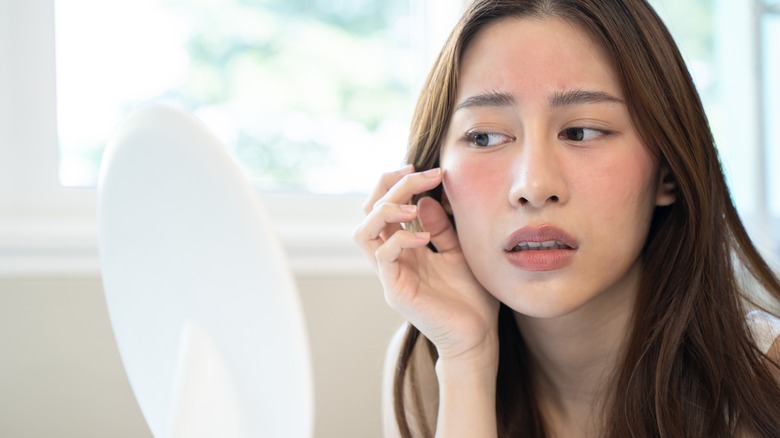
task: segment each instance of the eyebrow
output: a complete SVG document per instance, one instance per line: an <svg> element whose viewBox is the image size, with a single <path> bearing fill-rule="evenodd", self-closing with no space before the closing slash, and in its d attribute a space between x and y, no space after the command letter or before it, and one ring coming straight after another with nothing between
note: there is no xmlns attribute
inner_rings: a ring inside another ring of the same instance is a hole
<svg viewBox="0 0 780 438"><path fill-rule="evenodd" d="M548 100L551 107L555 108L564 106L593 103L625 103L624 100L602 91L592 91L578 89L561 92L556 92L550 96ZM473 107L496 107L511 106L516 104L516 99L512 94L494 91L476 95L467 98L457 105L456 110Z"/></svg>
<svg viewBox="0 0 780 438"><path fill-rule="evenodd" d="M494 91L473 96L467 98L457 105L456 110L472 107L492 107L511 106L516 103L515 97L511 94L507 93Z"/></svg>
<svg viewBox="0 0 780 438"><path fill-rule="evenodd" d="M594 103L625 103L622 99L601 91L590 91L579 89L562 92L555 92L549 99L550 107L558 107L572 105Z"/></svg>

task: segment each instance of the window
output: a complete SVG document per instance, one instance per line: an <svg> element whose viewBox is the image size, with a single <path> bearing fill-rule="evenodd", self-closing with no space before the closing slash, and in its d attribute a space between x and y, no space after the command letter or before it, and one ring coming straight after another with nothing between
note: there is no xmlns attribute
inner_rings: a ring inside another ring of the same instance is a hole
<svg viewBox="0 0 780 438"><path fill-rule="evenodd" d="M85 134L76 134L68 119L79 115L63 111L69 100L85 97L62 90L57 103L57 83L69 77L81 85L91 72L86 69L87 63L77 65L72 71L60 63L59 79L55 73L55 5L58 13L73 0L53 1L0 0L0 275L95 275L99 273L97 258L96 193L90 182L95 175L83 179L81 170L92 172L101 152L100 140L89 137L102 130L110 131L114 123L103 124L102 113L80 125L88 128ZM363 128L345 124L351 135L361 129L398 136L400 143L358 165L366 171L348 181L328 186L294 178L279 178L265 187L278 190L262 193L296 272L328 274L367 272L372 270L351 241L351 230L362 218L360 206L366 195L353 192L370 190L381 171L395 168L400 164L408 128L404 121L396 133L383 121ZM406 103L400 104L398 90L392 90L389 118L409 117L416 91L438 48L460 12L460 1L434 0L405 2L347 1L330 2L310 0L306 11L330 11L332 33L341 34L338 7L348 12L365 4L379 5L382 15L388 11L411 22L404 23L403 19L390 30L399 38L395 44L408 44L408 59L392 77L393 82L407 80ZM164 3L184 15L176 19L185 30L196 20L186 12L191 4L213 9L222 4L247 5L266 4L275 15L296 15L287 1L215 0L182 1L166 0L112 1L84 3L73 12L92 21L100 21L99 12L116 15L110 11L122 10L129 21L134 15L133 8L157 8ZM229 143L230 129L223 129L229 117L204 105L192 107L218 136ZM59 159L57 145L81 136L88 139L70 156ZM161 26L160 19L147 16L144 23L127 31L141 38L149 26ZM166 94L135 81L119 84L117 88L143 87L148 96ZM101 32L97 29L85 38L92 47L100 47ZM167 27L181 39L188 34L180 26ZM105 53L93 51L82 56L103 57ZM282 191L277 181L293 181ZM72 187L61 186L60 179L71 180ZM314 195L325 190L344 194ZM371 179L369 183L356 183L359 177ZM104 78L98 77L90 85L99 85ZM60 178L62 166L78 171L66 170ZM402 36L405 27L413 36ZM407 114L399 116L401 104ZM368 54L368 62L377 54ZM56 59L65 63L58 52ZM161 13L170 18L171 11Z"/></svg>
<svg viewBox="0 0 780 438"><path fill-rule="evenodd" d="M770 204L768 206L769 214L774 220L771 228L774 232L775 244L774 253L780 255L780 175L778 171L780 167L780 138L774 132L780 122L780 85L777 80L780 76L780 32L780 2L775 2L773 7L767 6L762 20L763 30L761 37L763 68L761 78L764 113L763 120L763 133L765 157L763 173L767 179L765 196Z"/></svg>
<svg viewBox="0 0 780 438"><path fill-rule="evenodd" d="M776 82L769 79L780 77L780 46L775 42L780 41L780 6L770 7L768 3L726 0L650 0L665 21L681 49L704 103L719 150L722 162L735 203L757 246L767 254L780 255L780 178L774 170L780 168L779 142L770 132L780 118L780 90Z"/></svg>
<svg viewBox="0 0 780 438"><path fill-rule="evenodd" d="M129 112L151 101L171 103L193 112L224 142L262 190L302 190L314 193L366 192L380 172L401 164L412 105L412 85L416 59L412 52L409 3L374 0L196 0L70 0L55 2L57 94L61 181L66 186L95 186L103 147L113 128Z"/></svg>
<svg viewBox="0 0 780 438"><path fill-rule="evenodd" d="M97 274L94 189L62 188L60 179L77 186L89 185L93 177L74 176L82 173L59 168L93 171L100 153L99 140L86 141L71 157L58 158L57 142L75 144L77 122L66 121L77 114L64 112L69 100L80 98L78 94L69 95L61 82L70 76L78 84L91 74L82 63L73 70L59 52L56 58L59 71L55 75L55 1L0 0L0 275L54 274L59 275ZM753 15L753 2L726 0L652 0L678 40L704 98L736 203L761 248L780 255L780 176L773 170L780 168L780 140L770 132L780 118L780 85L773 78L780 77L780 5L764 0L761 18ZM258 182L278 191L264 195L296 271L331 273L369 269L348 236L362 215L359 207L365 195L353 193L370 189L381 170L394 168L400 159L407 131L403 117L408 118L417 88L460 11L452 0L412 0L408 2L377 2L384 13L393 14L401 21L391 25L388 18L381 38L392 34L387 51L410 49L406 64L383 77L395 85L405 82L410 92L405 104L399 94L390 98L390 116L398 126L397 133L376 115L365 127L343 132L392 133L401 141L387 139L388 149L357 166L366 172L328 186L299 176L292 172L272 172L277 180ZM191 4L209 12L223 3L234 8L255 8L252 16L293 14L284 0L103 0L77 9L75 13L105 26L97 12L125 11L117 26L141 40L149 29L156 27L170 30L171 38L186 46L197 19L188 11ZM228 144L240 130L228 125L227 99L208 106L196 97L184 100ZM309 0L307 4L323 14L332 32L353 32L337 19L339 9L357 10L369 0ZM220 96L224 90L197 87L193 84L217 84L221 81L183 81L183 69L164 75L180 87L178 92L195 89ZM135 7L159 10L164 18L146 18L145 24L126 29ZM111 129L113 123L101 121L93 114L87 133ZM172 97L163 90L149 86L143 98ZM127 80L115 88L139 92L142 82ZM56 1L56 14L68 14L62 8L85 0ZM180 55L155 48L160 63ZM241 35L242 27L214 36L217 46L223 35ZM89 43L100 47L101 33L86 36ZM262 109L263 98L252 98L247 105ZM234 153L252 155L251 148L242 149L234 143ZM243 23L216 16L206 18L215 22ZM197 74L206 77L220 73L205 68ZM348 193L340 195L312 195L310 191ZM162 19L175 15L173 26L162 25ZM248 131L261 130L262 125L252 123L250 119ZM309 15L301 19L319 22L321 15ZM57 50L68 50L64 41L57 41ZM303 162L285 161L288 170ZM298 191L281 190L282 181ZM58 20L56 33L68 31ZM147 68L137 75L153 75L154 71ZM95 50L87 55L103 57L107 55ZM337 162L341 155L334 152L333 158L324 161ZM343 155L363 158L360 151ZM140 101L124 102L126 110ZM260 4L268 7L266 12L256 11ZM289 120L304 116L292 112ZM291 147L313 147L297 143ZM133 47L124 50L130 57Z"/></svg>

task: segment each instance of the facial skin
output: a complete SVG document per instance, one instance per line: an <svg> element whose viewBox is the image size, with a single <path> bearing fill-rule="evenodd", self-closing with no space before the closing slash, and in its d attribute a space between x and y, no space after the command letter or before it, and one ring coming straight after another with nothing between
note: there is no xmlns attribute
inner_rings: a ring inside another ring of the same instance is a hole
<svg viewBox="0 0 780 438"><path fill-rule="evenodd" d="M456 103L441 154L445 206L452 209L463 253L476 278L492 295L522 315L545 318L564 316L598 305L602 309L633 302L641 272L640 252L645 243L654 207L674 203L674 193L662 180L662 174L634 129L620 85L607 57L585 32L564 21L508 18L483 29L469 45L463 57ZM507 247L523 240L554 240L567 245L538 254L509 252Z"/></svg>

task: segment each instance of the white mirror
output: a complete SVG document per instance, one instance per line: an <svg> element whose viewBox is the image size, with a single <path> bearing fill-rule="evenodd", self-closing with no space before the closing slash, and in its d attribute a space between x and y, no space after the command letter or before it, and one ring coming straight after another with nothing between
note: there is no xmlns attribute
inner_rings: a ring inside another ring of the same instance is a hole
<svg viewBox="0 0 780 438"><path fill-rule="evenodd" d="M313 428L313 389L308 345L302 310L291 271L261 199L224 147L194 118L175 109L158 106L145 109L125 120L107 145L101 168L98 208L100 260L108 310L124 367L141 410L154 437L311 437Z"/></svg>

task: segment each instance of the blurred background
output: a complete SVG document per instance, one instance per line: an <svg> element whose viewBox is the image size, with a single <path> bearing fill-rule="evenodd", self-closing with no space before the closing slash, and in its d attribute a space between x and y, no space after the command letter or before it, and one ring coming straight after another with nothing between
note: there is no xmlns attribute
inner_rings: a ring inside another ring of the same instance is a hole
<svg viewBox="0 0 780 438"><path fill-rule="evenodd" d="M315 437L380 436L379 388L384 347L401 320L385 307L379 282L350 239L351 230L361 219L360 205L380 173L401 166L413 104L423 78L462 8L462 0L133 0L0 0L0 437L149 437L122 369L106 311L97 256L95 189L103 147L117 124L132 111L156 101L184 108L203 120L240 163L266 201L291 262L307 318L315 380ZM780 124L780 71L780 5L757 0L652 0L678 41L704 101L736 204L759 248L771 257L780 252L780 139L772 133Z"/></svg>

